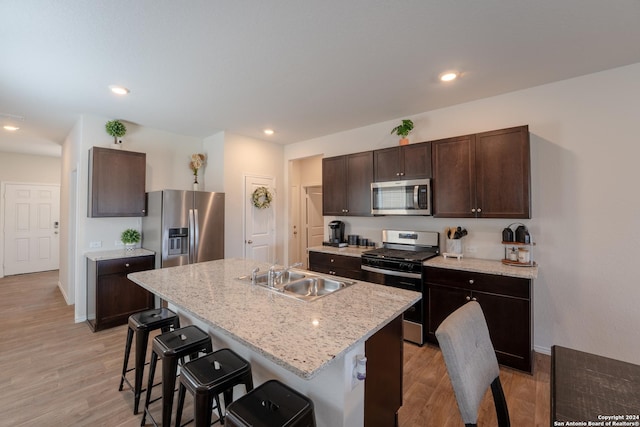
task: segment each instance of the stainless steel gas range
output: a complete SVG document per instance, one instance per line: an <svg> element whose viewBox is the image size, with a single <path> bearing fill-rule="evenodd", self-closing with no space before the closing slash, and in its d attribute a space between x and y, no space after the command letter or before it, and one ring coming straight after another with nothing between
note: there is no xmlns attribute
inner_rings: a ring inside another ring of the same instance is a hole
<svg viewBox="0 0 640 427"><path fill-rule="evenodd" d="M378 284L416 291L423 294L423 298L404 313L404 339L422 345L425 339L426 292L423 286L422 265L424 261L439 254L439 232L416 231L383 230L382 235L383 247L362 253L361 268L367 281Z"/></svg>

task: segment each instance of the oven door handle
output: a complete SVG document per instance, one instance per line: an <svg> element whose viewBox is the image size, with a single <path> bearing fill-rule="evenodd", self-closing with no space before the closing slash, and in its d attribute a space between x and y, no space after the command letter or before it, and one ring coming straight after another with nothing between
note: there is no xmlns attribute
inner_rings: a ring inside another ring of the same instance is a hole
<svg viewBox="0 0 640 427"><path fill-rule="evenodd" d="M422 277L420 273L414 273L394 271L367 266L361 266L361 269L367 271L378 273L386 275L402 277L408 278L419 279Z"/></svg>

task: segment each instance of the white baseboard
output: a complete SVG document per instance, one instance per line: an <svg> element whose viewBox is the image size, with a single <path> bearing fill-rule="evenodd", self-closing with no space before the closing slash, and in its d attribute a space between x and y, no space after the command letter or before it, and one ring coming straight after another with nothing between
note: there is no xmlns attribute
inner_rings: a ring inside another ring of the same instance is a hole
<svg viewBox="0 0 640 427"><path fill-rule="evenodd" d="M534 350L535 352L551 356L551 349L547 347L537 346L534 345Z"/></svg>
<svg viewBox="0 0 640 427"><path fill-rule="evenodd" d="M57 285L64 298L67 305L71 305L72 304L69 300L68 296L60 281L58 281Z"/></svg>

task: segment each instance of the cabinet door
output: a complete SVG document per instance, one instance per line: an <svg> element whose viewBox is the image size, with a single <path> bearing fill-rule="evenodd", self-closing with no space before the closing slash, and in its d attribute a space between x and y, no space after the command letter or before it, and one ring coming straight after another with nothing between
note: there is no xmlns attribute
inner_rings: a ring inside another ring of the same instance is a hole
<svg viewBox="0 0 640 427"><path fill-rule="evenodd" d="M88 217L139 217L145 215L145 191L146 157L145 153L141 153L97 147L91 147L89 154L89 188Z"/></svg>
<svg viewBox="0 0 640 427"><path fill-rule="evenodd" d="M476 180L475 159L475 140L473 135L445 139L432 142L433 168L433 181L432 186L434 206L434 217L452 218L463 217L475 217L475 209L476 191L475 184Z"/></svg>
<svg viewBox="0 0 640 427"><path fill-rule="evenodd" d="M375 182L393 181L401 178L400 147L391 147L391 148L376 150L374 152L374 178Z"/></svg>
<svg viewBox="0 0 640 427"><path fill-rule="evenodd" d="M373 180L373 151L347 155L347 200L347 215L352 216L371 216L371 184ZM323 188L323 195L326 193Z"/></svg>
<svg viewBox="0 0 640 427"><path fill-rule="evenodd" d="M465 297L470 295L470 292L462 289L429 284L428 290L429 294L428 298L429 306L427 311L428 325L428 337L431 342L438 343L434 333L444 319L460 307L467 302Z"/></svg>
<svg viewBox="0 0 640 427"><path fill-rule="evenodd" d="M530 150L528 126L512 128L476 134L476 170L477 180L476 187L478 216L485 218L530 218Z"/></svg>
<svg viewBox="0 0 640 427"><path fill-rule="evenodd" d="M346 156L339 156L337 157L325 158L322 160L323 208L323 215L328 216L339 216L345 214L346 204L346 181L347 177L346 170Z"/></svg>
<svg viewBox="0 0 640 427"><path fill-rule="evenodd" d="M394 320L368 339L365 343L365 354L367 358L367 375L365 383L364 424L368 427L385 427L397 425L397 412L402 404L403 392L403 330L402 315Z"/></svg>
<svg viewBox="0 0 640 427"><path fill-rule="evenodd" d="M402 147L401 154L402 152L401 160L403 165L402 170L402 179L417 179L430 178L432 177L431 156L431 142L422 142L424 143L411 144Z"/></svg>
<svg viewBox="0 0 640 427"><path fill-rule="evenodd" d="M481 292L472 292L471 296L479 303L483 310L498 361L503 364L526 371L531 372L531 323L530 304L528 300Z"/></svg>

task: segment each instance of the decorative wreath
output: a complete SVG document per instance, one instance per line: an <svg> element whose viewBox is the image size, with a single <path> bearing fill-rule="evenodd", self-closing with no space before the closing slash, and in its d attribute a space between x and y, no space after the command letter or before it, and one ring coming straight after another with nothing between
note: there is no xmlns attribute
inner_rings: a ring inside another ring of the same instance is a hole
<svg viewBox="0 0 640 427"><path fill-rule="evenodd" d="M252 195L252 201L254 206L260 209L264 209L269 207L273 199L271 192L265 187L259 187L255 189Z"/></svg>

